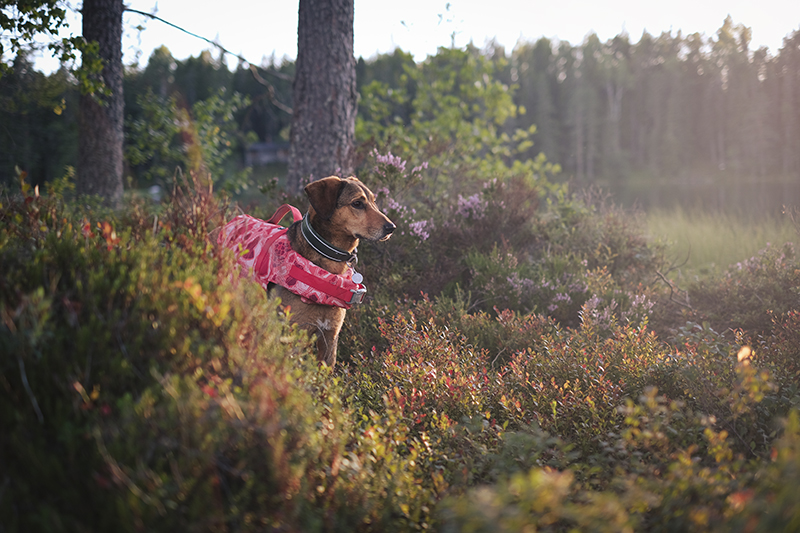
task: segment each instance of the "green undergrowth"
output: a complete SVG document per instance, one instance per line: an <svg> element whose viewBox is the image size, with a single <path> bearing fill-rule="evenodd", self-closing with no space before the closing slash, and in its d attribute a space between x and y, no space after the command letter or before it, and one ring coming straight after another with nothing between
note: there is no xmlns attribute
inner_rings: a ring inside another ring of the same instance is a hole
<svg viewBox="0 0 800 533"><path fill-rule="evenodd" d="M530 210L537 186L511 180L485 187L469 205L484 210L484 220L455 200L431 225L442 229L439 236L401 233L385 245L364 247L362 263L371 290L368 305L350 311L340 344L343 360L334 370L318 365L308 338L293 328L260 288L236 275L232 256L214 246L215 229L234 211L204 187L184 186L161 207L135 202L118 214L64 199L58 189L40 197L24 185L22 194L3 193L0 215L0 417L4 423L0 439L0 523L3 531L413 531L574 531L746 531L792 529L800 519L794 483L799 469L800 316L796 304L798 264L790 248L772 248L689 293L696 303L691 310L675 305L670 286L657 282L662 253L643 239L624 212L571 199Z"/></svg>

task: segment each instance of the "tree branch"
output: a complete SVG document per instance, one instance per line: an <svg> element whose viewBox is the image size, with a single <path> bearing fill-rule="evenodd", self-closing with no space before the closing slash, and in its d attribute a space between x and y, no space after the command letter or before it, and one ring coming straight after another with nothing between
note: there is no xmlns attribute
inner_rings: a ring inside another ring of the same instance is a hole
<svg viewBox="0 0 800 533"><path fill-rule="evenodd" d="M679 301L673 297L676 293L685 292L687 291L682 291L670 280L666 276L659 271L661 270L656 270L656 273L661 280L670 288L670 295L669 299L674 303L691 310L693 310L692 306L688 303L688 295L686 298L686 303Z"/></svg>

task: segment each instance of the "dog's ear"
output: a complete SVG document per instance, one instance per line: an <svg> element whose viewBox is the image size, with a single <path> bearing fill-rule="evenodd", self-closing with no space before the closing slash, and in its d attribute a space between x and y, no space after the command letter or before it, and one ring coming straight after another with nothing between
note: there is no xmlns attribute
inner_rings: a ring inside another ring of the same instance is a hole
<svg viewBox="0 0 800 533"><path fill-rule="evenodd" d="M304 190L316 214L324 220L328 220L332 217L337 205L340 194L344 187L345 182L336 176L331 176L311 183L306 186Z"/></svg>

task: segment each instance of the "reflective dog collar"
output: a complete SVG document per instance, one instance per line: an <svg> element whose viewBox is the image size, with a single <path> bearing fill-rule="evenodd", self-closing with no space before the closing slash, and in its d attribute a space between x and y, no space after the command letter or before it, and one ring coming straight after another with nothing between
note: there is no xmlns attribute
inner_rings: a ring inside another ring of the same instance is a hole
<svg viewBox="0 0 800 533"><path fill-rule="evenodd" d="M344 251L332 245L322 238L311 226L309 220L307 213L302 219L301 230L304 237L311 247L321 255L326 258L333 261L357 264L357 249L352 253Z"/></svg>

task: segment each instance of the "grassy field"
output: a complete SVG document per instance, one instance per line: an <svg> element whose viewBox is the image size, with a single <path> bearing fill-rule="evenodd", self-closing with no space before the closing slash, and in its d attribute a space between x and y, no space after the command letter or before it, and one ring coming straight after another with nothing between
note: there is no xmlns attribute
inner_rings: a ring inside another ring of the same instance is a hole
<svg viewBox="0 0 800 533"><path fill-rule="evenodd" d="M800 238L797 228L788 215L759 218L751 216L740 216L736 213L716 212L686 211L679 207L670 210L664 209L656 209L647 213L646 220L650 237L655 241L666 244L669 256L675 265L685 264L680 271L685 275L697 275L719 273L731 265L751 257L769 245L781 245L787 242L797 243Z"/></svg>

